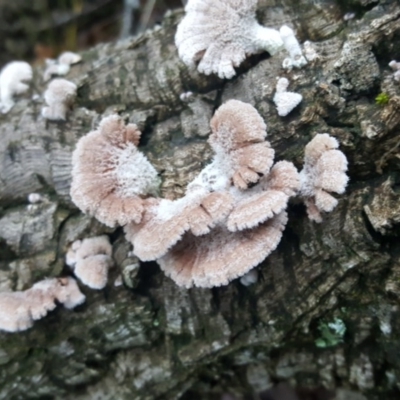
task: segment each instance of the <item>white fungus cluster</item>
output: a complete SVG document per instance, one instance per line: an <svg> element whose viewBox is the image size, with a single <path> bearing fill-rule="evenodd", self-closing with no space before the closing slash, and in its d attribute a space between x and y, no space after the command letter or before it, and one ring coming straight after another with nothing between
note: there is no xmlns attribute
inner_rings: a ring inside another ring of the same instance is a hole
<svg viewBox="0 0 400 400"><path fill-rule="evenodd" d="M314 208L321 205L321 200L331 197L327 192L345 190L339 185L348 182L345 173L346 160L343 154L336 149L338 143L327 135L319 135L307 147L301 187L299 174L292 163L285 161L274 162L274 152L266 138L266 124L256 110L251 105L235 100L229 100L216 111L210 123L212 133L208 140L215 154L213 159L187 187L185 195L181 199L173 200L151 197L147 185L153 183L155 176L150 163L136 148L140 134L135 126L125 125L118 116L104 118L98 131L91 132L80 140L73 158L72 199L79 208L111 226L123 225L127 240L133 244L133 254L143 261L157 261L163 271L181 287L213 287L227 284L233 279L243 276L265 259L279 245L287 220L286 208L290 198L300 191L307 205L314 204ZM283 79L278 86L279 93L285 95L288 81ZM122 152L132 146L135 150L120 162ZM243 279L244 284L251 284L255 279L254 272ZM143 181L143 176L149 176L147 182L142 188L138 183ZM336 203L330 209L322 204L322 211L331 211ZM81 244L77 243L77 248L73 251L79 252ZM294 94L298 105L300 95ZM309 217L316 220L315 216L309 213Z"/></svg>
<svg viewBox="0 0 400 400"><path fill-rule="evenodd" d="M285 58L282 65L284 69L290 70L294 67L296 68L300 68L306 65L307 61L303 54L299 43L295 35L293 30L285 25L280 28L280 34L284 44L285 49L289 52L289 57Z"/></svg>
<svg viewBox="0 0 400 400"><path fill-rule="evenodd" d="M304 199L306 205L309 218L317 222L322 222L321 212L330 212L338 205L338 200L330 194L332 192L340 194L344 193L348 182L347 169L347 160L344 154L338 149L339 145L338 141L327 134L317 134L312 141L308 143L305 149L304 167L300 174L301 183L300 194Z"/></svg>
<svg viewBox="0 0 400 400"><path fill-rule="evenodd" d="M73 158L72 198L81 209L108 223L115 222L124 225L127 237L134 246L134 253L142 260L157 260L161 267L178 285L208 287L223 285L247 272L265 258L278 245L287 220L285 210L289 197L295 193L299 184L297 172L292 163L280 162L273 166L274 153L266 139L266 125L253 106L232 99L218 109L211 121L212 134L209 141L215 152L214 160L189 184L184 197L175 201L151 197L142 197L147 191L147 184L142 188L136 186L150 170L146 158L137 158L138 150L128 156L122 164L112 156L117 155L127 147L138 144L140 134L134 126L125 126L117 116L104 118L98 131L92 132L80 140ZM74 251L78 254L83 244L76 243L68 257L67 264L74 264ZM124 177L129 170L129 179ZM103 206L103 196L107 201Z"/></svg>
<svg viewBox="0 0 400 400"><path fill-rule="evenodd" d="M14 96L27 92L29 88L29 83L32 79L33 73L31 66L27 63L22 61L14 61L5 65L1 71L0 76L0 110L3 114L9 112L15 103Z"/></svg>
<svg viewBox="0 0 400 400"><path fill-rule="evenodd" d="M77 93L77 87L74 83L64 79L59 78L51 81L48 86L44 94L44 98L46 102L47 106L42 109L42 116L48 120L57 121L62 121L66 119L67 112L73 103L76 97Z"/></svg>
<svg viewBox="0 0 400 400"><path fill-rule="evenodd" d="M294 68L300 68L307 64L307 60L303 55L300 45L292 29L285 25L281 27L280 31L262 26L256 21L256 14L257 0L189 0L185 8L185 15L178 27L175 39L175 43L178 49L179 56L186 65L192 68L196 68L201 73L208 75L214 73L221 78L230 79L236 74L235 69L250 55L266 51L272 55L284 48L288 51L289 55L283 62L283 68L290 70ZM311 58L316 56L311 54Z"/></svg>
<svg viewBox="0 0 400 400"><path fill-rule="evenodd" d="M389 64L389 65L392 69L394 72L393 76L394 80L399 81L400 81L400 62L398 62L394 60L392 60Z"/></svg>
<svg viewBox="0 0 400 400"><path fill-rule="evenodd" d="M276 90L273 100L277 108L278 114L280 116L287 116L293 109L299 105L302 100L302 95L298 93L287 91L289 84L289 80L286 78L279 78L277 83Z"/></svg>
<svg viewBox="0 0 400 400"><path fill-rule="evenodd" d="M114 115L104 118L97 129L80 139L73 155L71 198L79 208L110 227L124 226L126 237L134 246L133 254L143 261L157 261L164 272L182 287L211 287L223 285L238 277L244 286L257 283L258 273L254 268L278 246L287 222L286 208L291 197L299 194L306 204L309 218L318 222L322 221L321 212L331 212L338 202L330 193L343 193L347 184L347 159L338 149L338 141L326 134L318 135L306 146L304 167L300 174L291 162L283 161L274 163L274 152L266 138L266 124L253 106L236 100L230 100L218 108L210 122L211 130L209 141L215 157L188 186L182 199L172 200L153 197L160 181L157 172L143 153L138 150L141 133L135 124L125 124L121 117ZM185 8L186 14L178 27L175 39L179 54L185 64L207 75L214 73L221 78L231 79L236 73L235 69L250 55L266 51L273 55L284 47L290 55L282 62L285 69L299 68L317 59L318 55L309 41L304 43L304 55L293 30L283 25L279 31L261 26L256 19L257 0L189 0ZM24 292L0 293L0 329L12 332L26 329L56 307L57 301L72 309L86 299L72 278L45 279ZM106 286L109 268L113 266L112 247L106 235L73 241L66 255L66 263L81 282L93 289L102 289ZM29 89L25 82L32 79L32 69L26 62L13 62L4 67L0 75L1 112L7 112L14 104L13 96ZM43 118L63 121L77 94L77 85L64 79L53 79L43 96L48 106L42 109ZM302 100L301 94L287 91L289 79L279 78L273 100L280 116L287 116ZM56 60L48 60L44 80L68 73L71 65L81 61L81 56L66 51ZM41 195L32 192L27 199L32 205L46 200ZM393 60L389 65L395 71L394 79L400 80L400 64ZM181 102L190 102L194 95L191 91L180 95Z"/></svg>
<svg viewBox="0 0 400 400"><path fill-rule="evenodd" d="M197 68L199 72L209 75L213 73L222 78L230 79L236 74L235 69L245 60L246 56L266 51L273 55L283 48L283 41L277 30L261 26L256 19L256 12L257 0L189 0L185 8L185 16L178 26L175 41L181 59L188 66L194 68L198 62Z"/></svg>
<svg viewBox="0 0 400 400"><path fill-rule="evenodd" d="M29 289L24 291L6 292L0 293L0 330L11 332L23 331L33 326L34 321L43 318L50 311L56 308L57 302L63 304L65 308L72 309L81 304L85 301L85 297L80 291L75 280L71 278L68 277L64 278L57 278L47 279L36 283Z"/></svg>
<svg viewBox="0 0 400 400"><path fill-rule="evenodd" d="M71 65L75 64L81 61L82 59L80 55L69 51L62 53L56 60L52 59L46 59L46 69L43 76L43 79L45 82L49 80L54 76L62 76L66 75L70 71Z"/></svg>
<svg viewBox="0 0 400 400"><path fill-rule="evenodd" d="M102 289L107 285L108 273L109 268L113 266L112 253L112 248L107 236L97 236L99 237L87 238L82 240L78 240L72 243L66 255L66 264L72 268L76 277L84 284L93 289Z"/></svg>

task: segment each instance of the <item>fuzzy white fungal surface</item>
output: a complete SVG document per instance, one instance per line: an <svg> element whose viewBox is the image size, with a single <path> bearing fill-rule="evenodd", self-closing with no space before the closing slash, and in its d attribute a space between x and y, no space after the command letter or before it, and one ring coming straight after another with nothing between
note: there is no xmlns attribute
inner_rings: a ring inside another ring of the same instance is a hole
<svg viewBox="0 0 400 400"><path fill-rule="evenodd" d="M43 199L43 197L38 193L31 193L28 195L28 199L29 203L33 204L41 202Z"/></svg>
<svg viewBox="0 0 400 400"><path fill-rule="evenodd" d="M294 67L296 68L300 68L306 65L307 61L303 55L300 45L296 37L294 32L289 26L283 25L280 29L280 34L284 44L285 49L287 50L290 56L284 60L282 65L284 69L290 70Z"/></svg>
<svg viewBox="0 0 400 400"><path fill-rule="evenodd" d="M75 276L84 284L90 288L99 290L104 288L106 286L108 279L108 269L114 265L112 258L112 247L107 236L103 235L98 237L86 238L82 240L78 240L72 243L66 255L66 264L71 267L74 271Z"/></svg>
<svg viewBox="0 0 400 400"><path fill-rule="evenodd" d="M303 169L300 173L300 181L301 183L300 194L303 198L307 208L307 212L310 219L317 222L322 222L321 212L330 212L338 205L338 200L330 194L332 192L340 194L344 193L346 187L349 179L346 173L348 164L345 155L338 149L339 145L338 141L334 138L327 134L317 134L307 145L305 150L304 165Z"/></svg>
<svg viewBox="0 0 400 400"><path fill-rule="evenodd" d="M394 72L393 77L396 81L400 81L400 62L398 62L394 60L392 60L389 64L389 65L392 69Z"/></svg>
<svg viewBox="0 0 400 400"><path fill-rule="evenodd" d="M72 200L83 212L91 214L108 226L123 225L131 221L140 222L143 212L144 197L150 192L155 192L159 182L157 171L144 155L137 148L141 134L136 125L132 124L125 125L124 121L118 115L110 115L101 121L99 128L80 139L73 154L73 163L71 193Z"/></svg>
<svg viewBox="0 0 400 400"><path fill-rule="evenodd" d="M261 26L256 19L256 13L257 0L189 0L185 8L186 14L178 26L175 41L181 59L187 66L195 68L198 61L198 71L207 75L216 74L221 78L231 79L236 73L234 68L239 66L248 55L259 53L266 51L273 55L283 48L283 42L277 30Z"/></svg>
<svg viewBox="0 0 400 400"><path fill-rule="evenodd" d="M277 83L276 90L273 100L277 108L278 114L280 116L287 116L293 109L299 105L303 98L301 94L287 91L289 83L288 79L284 78L280 78Z"/></svg>
<svg viewBox="0 0 400 400"><path fill-rule="evenodd" d="M64 79L55 79L49 83L48 87L44 94L44 98L48 106L42 109L42 116L47 119L54 121L65 120L67 112L70 107L74 101L76 97L77 91L77 87L74 83Z"/></svg>
<svg viewBox="0 0 400 400"><path fill-rule="evenodd" d="M81 61L82 59L80 55L69 51L65 51L59 56L57 60L50 59L46 59L46 69L43 75L43 79L45 82L49 80L54 76L62 76L66 75L70 71L71 65L75 64Z"/></svg>
<svg viewBox="0 0 400 400"><path fill-rule="evenodd" d="M0 330L11 332L23 331L33 326L34 321L43 318L50 311L56 308L56 302L62 303L66 309L72 309L81 304L85 301L85 297L80 291L76 282L73 278L67 277L65 278L58 278L46 279L36 283L29 289L24 291L8 292L4 292L0 293Z"/></svg>
<svg viewBox="0 0 400 400"><path fill-rule="evenodd" d="M13 96L24 93L29 90L29 85L27 82L31 81L33 74L31 66L27 63L22 61L14 61L5 65L1 71L0 76L0 110L3 114L9 112L15 103Z"/></svg>

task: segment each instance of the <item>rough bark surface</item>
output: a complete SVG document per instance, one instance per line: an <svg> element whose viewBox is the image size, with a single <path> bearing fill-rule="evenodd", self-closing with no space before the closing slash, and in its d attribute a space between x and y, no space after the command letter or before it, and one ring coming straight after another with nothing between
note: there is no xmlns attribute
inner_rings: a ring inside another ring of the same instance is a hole
<svg viewBox="0 0 400 400"><path fill-rule="evenodd" d="M95 291L82 287L88 301L74 311L59 308L24 333L0 333L0 399L45 398L70 399L131 399L218 398L225 392L241 395L266 390L276 381L289 381L293 386L312 387L323 386L335 390L336 399L399 399L400 365L400 249L398 242L400 215L399 172L400 84L394 81L387 62L400 57L400 5L394 1L354 0L346 3L323 0L259 1L259 21L274 28L292 22L303 40L312 40L321 58L303 69L285 73L280 66L285 55L253 57L242 66L236 78L228 82L191 72L179 61L172 37L183 12L167 14L161 27L129 40L97 47L83 54L84 62L73 68L68 77L79 86L78 102L65 123L46 123L40 115L43 99L42 71L38 69L30 98L20 99L10 113L0 117L0 290L23 290L42 278L68 273L64 261L67 245L79 238L105 233L112 239L115 263L106 290ZM129 255L130 248L120 229L113 231L79 213L69 199L71 155L77 139L96 126L102 116L116 110L143 130L141 147L162 176L161 195L175 199L183 194L186 185L210 159L211 151L206 142L211 114L222 102L232 98L252 103L267 121L269 138L280 159L288 159L301 168L304 146L315 133L327 132L338 138L349 160L350 184L337 209L320 224L309 222L302 204L289 205L289 223L279 248L258 267L259 281L248 288L235 281L223 288L182 290L162 274L155 263L141 264ZM286 118L278 117L272 101L277 76L287 76L291 82L290 89L304 95L302 105ZM347 329L343 336L331 337L327 324L341 320ZM47 197L45 202L28 207L27 194L37 191ZM382 92L389 94L389 102L381 106L373 99ZM181 102L179 95L190 90L194 93L188 102ZM348 22L342 18L346 11L355 11L356 17ZM113 283L121 274L125 285L117 287Z"/></svg>

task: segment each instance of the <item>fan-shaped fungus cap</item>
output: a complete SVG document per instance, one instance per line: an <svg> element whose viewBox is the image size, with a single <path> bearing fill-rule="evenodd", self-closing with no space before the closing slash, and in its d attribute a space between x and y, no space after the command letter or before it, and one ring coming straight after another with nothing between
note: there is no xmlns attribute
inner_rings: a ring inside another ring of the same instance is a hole
<svg viewBox="0 0 400 400"><path fill-rule="evenodd" d="M31 81L33 74L31 66L27 63L22 61L14 61L5 65L1 71L0 76L0 109L2 113L7 113L13 106L15 104L13 99L14 95L22 94L28 90L30 86L26 82Z"/></svg>
<svg viewBox="0 0 400 400"><path fill-rule="evenodd" d="M54 278L41 281L35 284L30 289L23 291L0 293L0 330L4 330L10 332L22 331L32 327L33 321L41 318L56 307L56 301L60 302L67 308L71 309L84 302L86 298L80 291L74 279L70 278Z"/></svg>
<svg viewBox="0 0 400 400"><path fill-rule="evenodd" d="M101 254L97 254L99 255L94 255L83 260L79 260L76 264L74 269L74 273L77 278L84 284L93 289L97 289L98 290L102 289L106 286L108 279L108 269L113 266L113 260L108 256Z"/></svg>
<svg viewBox="0 0 400 400"><path fill-rule="evenodd" d="M275 164L268 175L263 178L259 185L242 193L236 192L236 202L234 207L227 220L227 229L232 232L253 228L279 214L286 209L290 197L296 194L300 186L299 174L292 163L286 161L282 161Z"/></svg>
<svg viewBox="0 0 400 400"><path fill-rule="evenodd" d="M50 82L47 89L44 94L44 98L48 106L42 109L42 116L47 119L52 120L65 120L67 111L73 103L76 97L77 91L77 87L74 83L64 79L55 79Z"/></svg>
<svg viewBox="0 0 400 400"><path fill-rule="evenodd" d="M287 89L289 82L287 78L280 78L277 83L276 90L273 100L277 108L278 114L280 116L287 116L302 100L302 95L297 93L287 91Z"/></svg>
<svg viewBox="0 0 400 400"><path fill-rule="evenodd" d="M307 145L305 149L305 156L304 167L300 174L301 182L300 194L303 198L304 196L309 218L317 222L322 222L320 211L331 212L336 206L338 201L327 192L334 192L340 194L344 192L348 181L347 170L347 160L345 156L341 151L337 149L339 145L336 139L326 134L317 134Z"/></svg>
<svg viewBox="0 0 400 400"><path fill-rule="evenodd" d="M95 216L98 220L107 225L113 227L118 224L122 226L132 221L138 224L141 220L143 211L143 197L148 193L154 191L159 182L156 171L144 155L136 147L140 137L140 132L134 124L125 125L119 116L113 115L103 119L98 130L91 132L80 139L73 154L72 161L73 166L72 175L71 196L73 201L83 212Z"/></svg>
<svg viewBox="0 0 400 400"><path fill-rule="evenodd" d="M214 73L221 78L232 78L235 74L234 67L238 67L245 59L247 55L268 51L272 56L283 47L283 42L278 31L260 26L255 17L257 0L189 0L185 8L186 14L178 26L175 41L181 59L188 66L194 67L196 62L200 61L198 65L198 71L207 75Z"/></svg>
<svg viewBox="0 0 400 400"><path fill-rule="evenodd" d="M0 330L11 332L23 331L33 326L33 320L25 301L25 296L24 292L4 292L0 294Z"/></svg>
<svg viewBox="0 0 400 400"><path fill-rule="evenodd" d="M216 111L210 123L212 134L210 135L209 142L216 154L215 158L226 166L222 167L233 181L234 185L241 189L246 189L250 183L255 183L259 180L260 176L267 173L271 167L273 162L274 152L269 143L265 139L267 134L266 129L266 125L263 120L254 107L249 104L236 100L229 100Z"/></svg>
<svg viewBox="0 0 400 400"><path fill-rule="evenodd" d="M58 278L59 284L59 289L56 293L56 300L63 304L64 307L68 309L72 309L84 303L86 298L85 295L80 292L78 285L75 279L68 277L63 278Z"/></svg>
<svg viewBox="0 0 400 400"><path fill-rule="evenodd" d="M42 281L36 283L28 290L24 291L26 298L26 303L29 304L29 309L33 320L37 320L42 318L47 315L48 312L56 308L56 295L59 289L59 280L55 278L51 279L46 279Z"/></svg>
<svg viewBox="0 0 400 400"><path fill-rule="evenodd" d="M74 242L72 245L72 248L76 247L76 257L77 261L83 259L87 258L91 256L100 254L105 255L111 257L112 253L112 247L109 241L108 235L99 236L90 238L86 238L81 241ZM77 244L74 246L75 242Z"/></svg>
<svg viewBox="0 0 400 400"><path fill-rule="evenodd" d="M126 237L133 245L135 255L143 261L148 261L157 259L162 256L174 245L181 239L185 232L189 231L194 235L198 236L207 234L221 221L228 215L233 206L232 197L227 193L208 193L202 190L198 190L196 194L190 193L186 194L183 198L173 201L165 199L148 202L142 222L138 225L134 223L127 225L125 229Z"/></svg>
<svg viewBox="0 0 400 400"><path fill-rule="evenodd" d="M105 235L91 238L87 238L73 242L68 251L66 257L66 263L74 269L75 276L83 283L93 289L102 289L107 285L108 269L113 266L113 261L111 257L112 253L112 248L108 238Z"/></svg>
<svg viewBox="0 0 400 400"><path fill-rule="evenodd" d="M197 237L189 233L185 234L182 240L176 245L164 256L157 260L162 270L180 286L188 288L193 286L209 288L228 284L232 280L243 275L261 262L276 248L280 241L287 221L286 211L253 229L240 231L233 233L220 226L212 230L210 234L201 237Z"/></svg>

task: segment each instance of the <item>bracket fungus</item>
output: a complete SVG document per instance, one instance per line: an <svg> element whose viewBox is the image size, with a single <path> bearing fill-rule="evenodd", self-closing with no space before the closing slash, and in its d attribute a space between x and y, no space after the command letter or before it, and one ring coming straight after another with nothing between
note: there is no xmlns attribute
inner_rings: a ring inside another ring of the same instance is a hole
<svg viewBox="0 0 400 400"><path fill-rule="evenodd" d="M44 98L48 106L42 109L42 116L47 119L56 121L59 120L65 120L67 112L73 103L76 97L77 91L77 87L74 83L64 79L55 79L50 82L47 89L44 94Z"/></svg>
<svg viewBox="0 0 400 400"><path fill-rule="evenodd" d="M66 256L66 262L74 271L75 276L84 284L93 289L102 289L106 286L108 277L108 269L113 266L112 253L112 248L108 238L105 235L91 238L87 238L73 242Z"/></svg>
<svg viewBox="0 0 400 400"><path fill-rule="evenodd" d="M305 152L304 165L303 169L300 173L301 183L300 196L302 196L306 205L309 218L317 222L322 222L321 212L330 212L338 205L338 200L328 193L333 192L340 194L344 193L348 180L346 173L347 169L347 160L344 154L338 148L339 144L337 140L327 134L318 134L306 145Z"/></svg>
<svg viewBox="0 0 400 400"><path fill-rule="evenodd" d="M341 160L342 164L336 170L324 154L315 155L318 145L306 147L306 163L303 174L302 187L299 173L291 162L281 161L274 164L274 151L266 140L266 125L256 109L250 105L236 100L229 100L216 111L210 122L212 133L208 140L215 154L213 159L188 186L183 197L175 200L151 197L151 188L157 180L156 172L148 161L137 149L140 133L134 125L125 125L119 117L113 116L104 118L99 129L80 139L73 157L72 199L82 211L87 212L111 226L124 225L126 237L134 246L133 253L143 261L157 261L163 271L180 286L188 288L193 286L209 288L228 284L231 280L243 276L267 257L278 246L287 222L286 209L290 198L297 195L300 189L310 198L321 191L341 191L339 187L331 183L332 172L344 171L343 154L330 148L337 142L328 136L328 153L332 158ZM74 251L78 254L82 245L78 243ZM72 252L69 258L76 262Z"/></svg>
<svg viewBox="0 0 400 400"><path fill-rule="evenodd" d="M181 59L188 66L194 68L199 61L197 68L199 72L208 75L215 73L221 78L231 79L236 73L233 67L238 67L248 55L256 54L265 51L273 55L283 48L283 42L280 34L277 30L261 26L256 19L256 12L257 0L189 0L185 8L185 16L178 26L175 38L175 42Z"/></svg>
<svg viewBox="0 0 400 400"><path fill-rule="evenodd" d="M27 329L33 326L33 322L46 316L48 312L56 308L56 302L62 303L66 309L72 309L81 304L85 301L85 296L81 293L75 280L69 277L57 278L47 279L36 283L29 289L24 291L8 292L4 292L0 293L0 330L11 332L22 331Z"/></svg>
<svg viewBox="0 0 400 400"><path fill-rule="evenodd" d="M299 105L303 98L302 95L294 92L287 91L289 84L289 80L286 78L279 78L276 87L276 92L274 96L273 100L277 108L278 115L283 117L288 115L291 111Z"/></svg>
<svg viewBox="0 0 400 400"><path fill-rule="evenodd" d="M45 71L43 75L43 79L45 82L49 80L54 76L60 76L66 75L70 71L71 65L75 64L81 61L82 59L80 55L69 51L65 51L56 60L52 59L46 59L46 67Z"/></svg>
<svg viewBox="0 0 400 400"><path fill-rule="evenodd" d="M25 93L29 88L28 82L32 80L33 73L31 67L28 63L21 61L14 61L5 65L1 71L0 76L0 109L2 113L8 113L15 103L13 97L19 94Z"/></svg>
<svg viewBox="0 0 400 400"><path fill-rule="evenodd" d="M111 115L102 120L98 129L89 133L79 141L72 159L73 164L72 175L71 196L74 203L84 212L96 217L101 222L111 227L118 225L122 226L132 221L137 223L141 221L144 208L144 198L146 194L155 191L159 182L157 172L147 159L137 148L141 134L136 125L132 124L125 125L124 121L117 115Z"/></svg>

